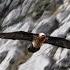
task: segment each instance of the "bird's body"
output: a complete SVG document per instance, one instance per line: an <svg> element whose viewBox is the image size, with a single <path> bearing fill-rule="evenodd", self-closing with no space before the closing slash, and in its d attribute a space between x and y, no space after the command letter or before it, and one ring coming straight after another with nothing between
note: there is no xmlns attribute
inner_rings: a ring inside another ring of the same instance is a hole
<svg viewBox="0 0 70 70"><path fill-rule="evenodd" d="M38 50L39 50L43 43L46 43L54 45L59 47L66 48L70 49L70 41L63 38L55 37L48 36L43 33L36 34L32 33L30 33L22 31L18 31L16 32L2 33L0 33L0 38L5 39L19 40L24 40L31 41L32 42L32 46L30 47L29 48L30 52L32 50L34 50L34 52Z"/></svg>

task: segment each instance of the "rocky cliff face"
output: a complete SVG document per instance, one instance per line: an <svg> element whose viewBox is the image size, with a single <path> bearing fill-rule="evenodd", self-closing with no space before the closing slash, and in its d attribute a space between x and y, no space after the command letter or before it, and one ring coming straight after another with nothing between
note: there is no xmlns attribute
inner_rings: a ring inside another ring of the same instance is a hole
<svg viewBox="0 0 70 70"><path fill-rule="evenodd" d="M70 9L70 1L68 0L0 0L0 32L9 32L20 31L24 31L28 32L37 33L44 32L46 34L56 37L60 37L65 38L69 40L70 40ZM28 52L27 49L27 48L31 42L19 40L16 40L0 39L0 70L69 70L70 68L70 50L65 48L62 48L48 44L43 44L40 50L33 54Z"/></svg>

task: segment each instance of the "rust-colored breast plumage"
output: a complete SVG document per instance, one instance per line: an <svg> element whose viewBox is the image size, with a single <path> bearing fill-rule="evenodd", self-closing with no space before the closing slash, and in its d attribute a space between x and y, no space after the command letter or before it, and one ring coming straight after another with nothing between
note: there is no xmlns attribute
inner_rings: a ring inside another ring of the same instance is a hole
<svg viewBox="0 0 70 70"><path fill-rule="evenodd" d="M33 43L33 47L37 48L41 47L45 40L46 36L44 35L42 35L37 37L33 40L32 45Z"/></svg>

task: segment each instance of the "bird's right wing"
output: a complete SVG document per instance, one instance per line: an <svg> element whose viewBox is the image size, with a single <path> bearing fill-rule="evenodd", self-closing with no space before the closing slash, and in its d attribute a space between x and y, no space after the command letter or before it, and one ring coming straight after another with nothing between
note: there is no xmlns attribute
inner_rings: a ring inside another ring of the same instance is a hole
<svg viewBox="0 0 70 70"><path fill-rule="evenodd" d="M33 41L33 39L37 36L39 35L37 34L35 34L22 31L16 31L18 32L14 32L4 33L0 33L0 38L5 39L7 39L18 40L22 40Z"/></svg>

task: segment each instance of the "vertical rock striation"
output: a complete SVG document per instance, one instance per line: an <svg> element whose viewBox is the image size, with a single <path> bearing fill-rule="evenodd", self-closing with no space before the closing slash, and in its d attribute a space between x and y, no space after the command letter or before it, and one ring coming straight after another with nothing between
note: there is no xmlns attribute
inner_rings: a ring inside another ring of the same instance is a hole
<svg viewBox="0 0 70 70"><path fill-rule="evenodd" d="M0 32L6 32L23 31L37 33L43 32L48 35L49 35L56 37L60 37L65 38L69 40L70 40L70 1L68 0L0 0ZM32 56L32 53L29 53L27 49L29 45L31 42L19 40L10 40L0 39L0 70L69 70L70 68L70 50L65 48L62 48L48 44L43 44L40 50L35 53Z"/></svg>

